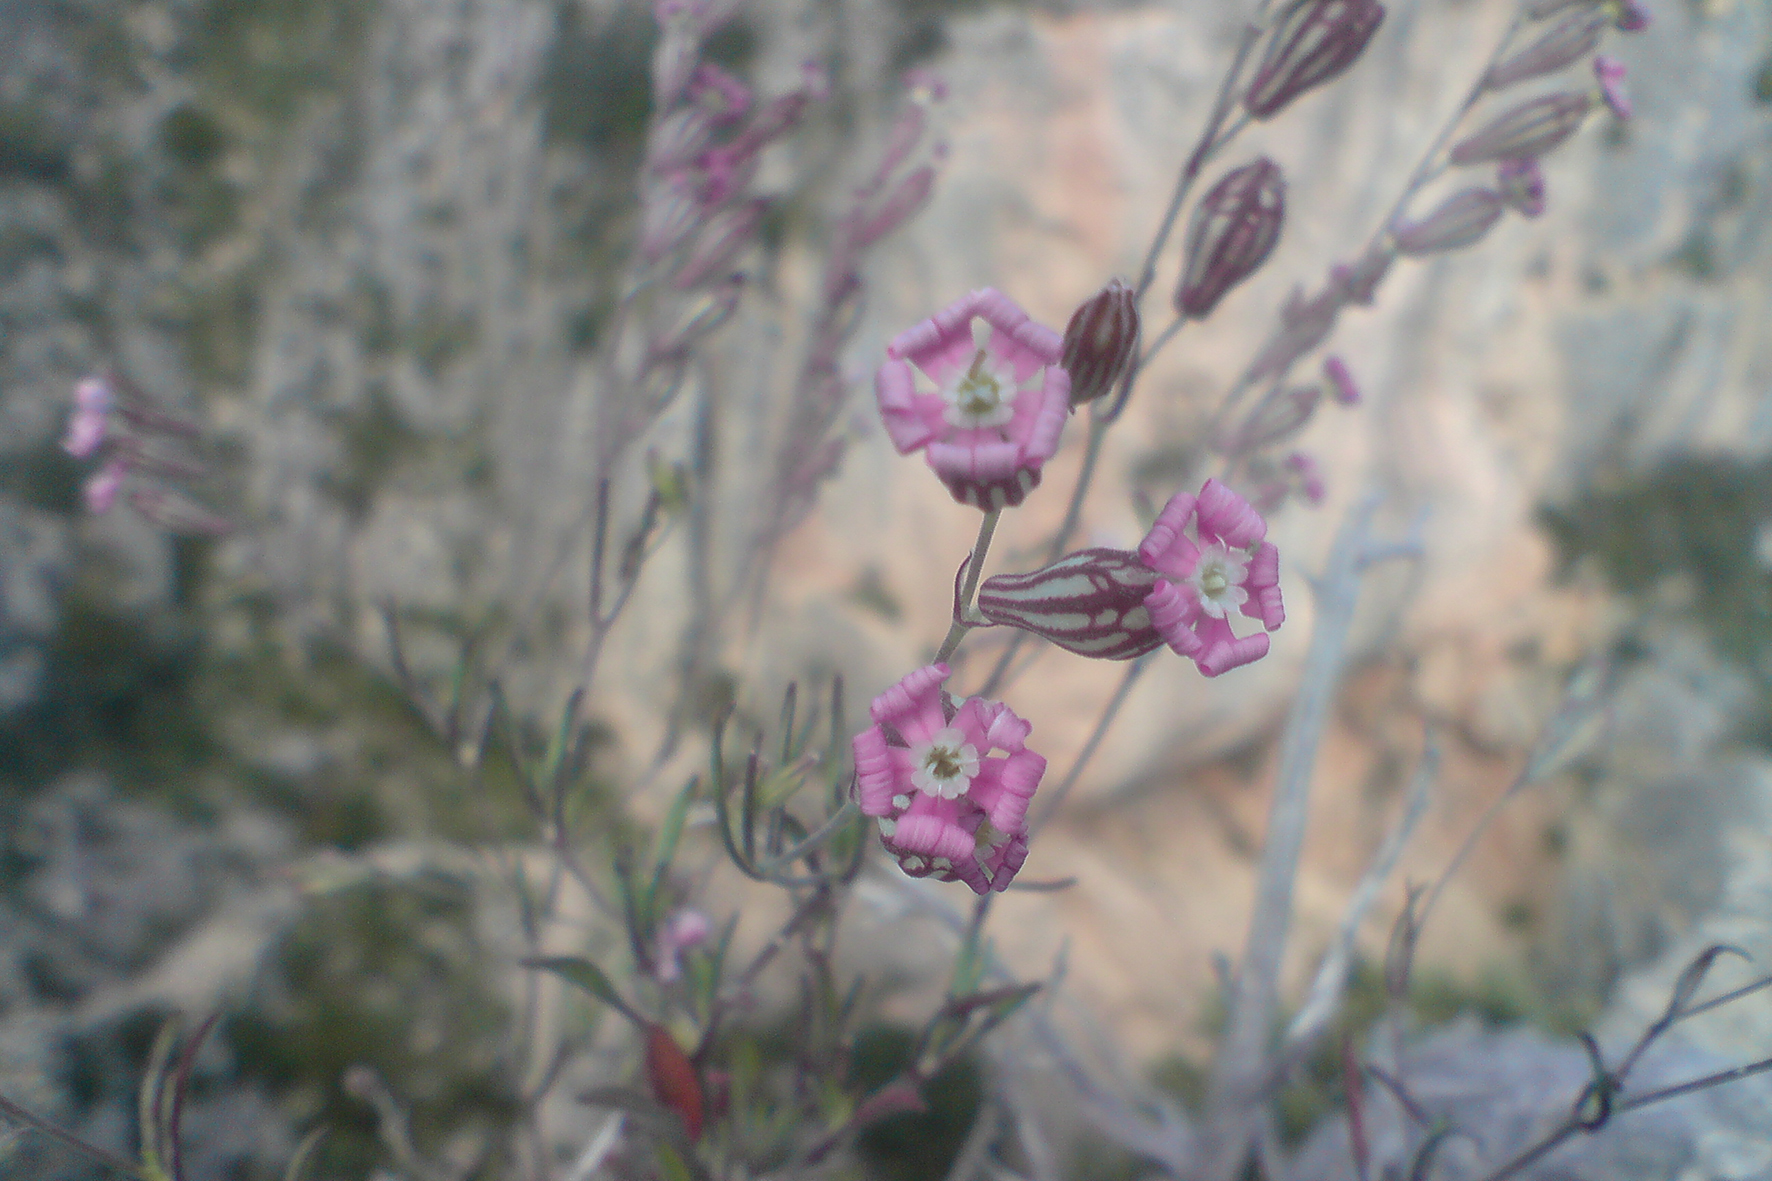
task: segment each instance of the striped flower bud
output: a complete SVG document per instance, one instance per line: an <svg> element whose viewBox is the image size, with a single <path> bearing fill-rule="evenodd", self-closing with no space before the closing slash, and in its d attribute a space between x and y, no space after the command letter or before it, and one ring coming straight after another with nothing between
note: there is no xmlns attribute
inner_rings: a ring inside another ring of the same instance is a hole
<svg viewBox="0 0 1772 1181"><path fill-rule="evenodd" d="M1262 399L1228 440L1225 451L1232 456L1243 456L1285 440L1298 433L1310 421L1321 400L1323 390L1314 384L1277 391Z"/></svg>
<svg viewBox="0 0 1772 1181"><path fill-rule="evenodd" d="M1264 56L1244 97L1244 105L1252 117L1262 121L1274 115L1301 94L1338 76L1357 59L1383 20L1386 11L1377 0L1296 0L1278 19L1268 37Z"/></svg>
<svg viewBox="0 0 1772 1181"><path fill-rule="evenodd" d="M1136 354L1140 336L1140 319L1133 290L1116 277L1107 286L1076 309L1066 328L1060 364L1071 377L1070 404L1073 408L1108 394L1129 368Z"/></svg>
<svg viewBox="0 0 1772 1181"><path fill-rule="evenodd" d="M1592 107L1595 96L1587 92L1564 91L1551 94L1519 105L1498 116L1479 130L1453 146L1449 155L1452 164L1462 165L1496 162L1505 159L1538 157L1559 146L1577 130Z"/></svg>
<svg viewBox="0 0 1772 1181"><path fill-rule="evenodd" d="M1073 554L1032 573L998 575L985 580L976 597L977 608L990 622L1028 630L1080 655L1117 660L1132 659L1156 648L1163 642L1144 605L1158 577L1134 552L1094 547Z"/></svg>
<svg viewBox="0 0 1772 1181"><path fill-rule="evenodd" d="M1285 182L1279 166L1264 156L1227 174L1203 196L1194 211L1187 233L1184 270L1175 297L1175 307L1185 317L1202 318L1208 315L1226 293L1261 266L1278 240L1283 220Z"/></svg>
<svg viewBox="0 0 1772 1181"><path fill-rule="evenodd" d="M1420 221L1404 221L1392 228L1392 236L1400 253L1415 256L1444 252L1469 246L1483 237L1503 215L1506 205L1501 195L1488 188L1468 188L1452 195Z"/></svg>
<svg viewBox="0 0 1772 1181"><path fill-rule="evenodd" d="M1597 46L1603 29L1612 19L1606 13L1595 8L1567 14L1532 43L1491 68L1485 76L1485 84L1489 89L1496 90L1559 70L1592 52Z"/></svg>
<svg viewBox="0 0 1772 1181"><path fill-rule="evenodd" d="M1600 7L1599 0L1534 0L1525 8L1525 16L1532 20L1542 20L1572 7L1593 8Z"/></svg>
<svg viewBox="0 0 1772 1181"><path fill-rule="evenodd" d="M688 290L723 272L738 254L753 241L770 201L760 198L726 207L709 216L693 240L681 267L671 279L671 287L681 291Z"/></svg>

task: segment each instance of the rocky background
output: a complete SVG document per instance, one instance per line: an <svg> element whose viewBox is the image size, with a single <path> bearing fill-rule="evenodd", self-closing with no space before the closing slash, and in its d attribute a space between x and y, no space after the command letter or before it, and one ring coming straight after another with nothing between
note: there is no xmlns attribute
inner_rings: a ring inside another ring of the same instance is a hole
<svg viewBox="0 0 1772 1181"><path fill-rule="evenodd" d="M470 1173L505 1132L522 1069L508 1054L512 994L492 959L511 904L485 873L486 852L527 839L530 825L510 784L469 792L394 685L381 609L394 605L419 679L442 678L473 634L524 711L549 714L578 671L586 545L602 339L637 216L633 177L646 115L651 14L612 0L5 0L0 11L0 1094L122 1150L149 1041L166 1013L224 1013L196 1075L188 1166L193 1178L274 1176L302 1130L332 1125L320 1176L356 1179L386 1165L370 1108L340 1085L349 1065L371 1064L409 1104L415 1142ZM1296 940L1301 979L1390 822L1430 721L1447 762L1401 875L1431 878L1522 762L1577 664L1609 651L1618 671L1613 730L1580 762L1509 806L1447 897L1424 942L1416 1008L1426 1026L1477 1013L1503 1066L1588 1023L1623 1037L1655 1013L1679 964L1716 937L1771 956L1764 920L1772 701L1771 14L1755 0L1662 0L1650 32L1609 47L1631 66L1632 123L1591 126L1547 164L1551 210L1438 263L1399 265L1374 308L1347 315L1333 344L1367 388L1363 407L1325 410L1304 440L1328 472L1329 502L1279 516L1290 619L1268 661L1212 683L1176 660L1152 667L1026 873L1074 888L1006 898L994 927L1006 958L1035 974L1066 946L1074 1005L1130 1074L1193 1097L1210 1042L1216 954L1240 947L1275 746L1313 621L1307 580L1347 506L1376 489L1387 531L1419 525L1425 553L1368 579L1349 680L1322 760ZM928 655L945 626L951 575L976 523L870 422L865 381L886 338L975 285L997 285L1053 325L1108 277L1134 269L1238 27L1237 4L757 0L710 51L772 92L789 88L804 58L830 62L836 91L760 178L784 192L747 304L650 443L668 460L701 454L705 512L666 539L604 661L601 774L654 811L678 756L726 699L765 716L783 684L843 672L859 701ZM1084 524L1096 543L1132 544L1148 508L1203 472L1201 420L1265 333L1282 298L1363 242L1508 16L1507 4L1398 2L1360 67L1239 145L1277 158L1293 185L1287 233L1268 268L1167 351L1115 436ZM781 405L824 240L908 65L943 75L949 160L931 207L869 262L870 298L844 364L856 381L844 461L812 516L775 546L768 582L740 574L784 437ZM122 510L95 519L79 509L82 467L57 448L74 380L107 365L206 429L209 504L239 524L222 540L177 539ZM1048 652L1009 697L1062 772L1119 672ZM1673 1150L1691 1176L1766 1176L1770 1125L1729 1107ZM1053 525L1081 448L1078 426L1027 509L1007 520L994 559L1012 569ZM1691 1054L1772 1055L1772 1002L1754 999L1694 1033ZM885 912L859 917L854 962L907 974ZM0 1175L73 1179L88 1168L23 1136ZM1333 1103L1325 1085L1290 1096L1301 1138ZM1091 1149L1078 1176L1138 1175L1130 1160ZM1375 909L1366 950L1379 954L1397 894Z"/></svg>

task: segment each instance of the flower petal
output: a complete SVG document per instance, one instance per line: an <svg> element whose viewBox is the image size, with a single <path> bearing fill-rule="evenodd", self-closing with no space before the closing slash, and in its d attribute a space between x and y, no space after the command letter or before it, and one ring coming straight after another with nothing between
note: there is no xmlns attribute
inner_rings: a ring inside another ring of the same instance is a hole
<svg viewBox="0 0 1772 1181"><path fill-rule="evenodd" d="M943 428L941 397L917 393L911 367L903 361L888 360L876 371L875 382L876 397L887 432L899 454L908 454L939 436Z"/></svg>
<svg viewBox="0 0 1772 1181"><path fill-rule="evenodd" d="M1190 658L1196 657L1205 647L1193 628L1201 614L1197 601L1191 594L1165 579L1159 579L1144 603L1152 624L1163 639L1177 654Z"/></svg>
<svg viewBox="0 0 1772 1181"><path fill-rule="evenodd" d="M870 707L870 715L876 723L891 724L909 743L927 742L933 734L948 724L941 710L941 686L951 672L946 664L934 664L912 672L874 699Z"/></svg>
<svg viewBox="0 0 1772 1181"><path fill-rule="evenodd" d="M1198 499L1198 530L1202 543L1209 538L1218 539L1238 548L1246 548L1265 539L1265 521L1248 502L1216 478L1207 479Z"/></svg>

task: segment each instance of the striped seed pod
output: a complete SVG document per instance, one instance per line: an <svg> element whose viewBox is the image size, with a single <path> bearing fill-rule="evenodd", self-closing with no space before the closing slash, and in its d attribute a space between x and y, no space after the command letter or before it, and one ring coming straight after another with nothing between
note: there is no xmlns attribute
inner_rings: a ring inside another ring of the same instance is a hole
<svg viewBox="0 0 1772 1181"><path fill-rule="evenodd" d="M1391 231L1399 253L1416 256L1444 252L1472 245L1486 234L1502 216L1507 204L1499 193L1487 188L1467 188L1451 196L1420 221L1402 221Z"/></svg>
<svg viewBox="0 0 1772 1181"><path fill-rule="evenodd" d="M1208 315L1225 294L1262 265L1278 240L1284 216L1285 179L1279 167L1269 158L1262 157L1225 175L1201 199L1195 209L1187 233L1184 270L1175 297L1175 307L1185 317L1202 318Z"/></svg>
<svg viewBox="0 0 1772 1181"><path fill-rule="evenodd" d="M1299 95L1338 76L1358 58L1385 17L1385 10L1378 0L1298 0L1281 15L1269 35L1264 56L1245 95L1243 104L1254 119L1264 120L1277 113Z"/></svg>
<svg viewBox="0 0 1772 1181"><path fill-rule="evenodd" d="M1501 114L1476 132L1454 145L1449 154L1450 163L1464 165L1495 162L1506 159L1536 158L1559 146L1578 129L1593 105L1594 95L1587 92L1564 91L1551 94L1515 107Z"/></svg>
<svg viewBox="0 0 1772 1181"><path fill-rule="evenodd" d="M1140 320L1134 291L1116 277L1097 294L1076 309L1064 334L1061 364L1071 377L1070 405L1074 408L1109 393L1131 365L1139 344Z"/></svg>
<svg viewBox="0 0 1772 1181"><path fill-rule="evenodd" d="M1052 565L1031 573L1000 575L985 580L977 595L977 609L993 623L1022 628L1080 655L1115 660L1131 659L1157 648L1162 642L1143 603L1155 584L1157 574L1142 563L1136 553L1108 548L1093 548L1068 555Z"/></svg>
<svg viewBox="0 0 1772 1181"><path fill-rule="evenodd" d="M1566 15L1532 43L1490 68L1484 79L1487 89L1496 90L1559 70L1592 52L1597 47L1603 29L1610 21L1609 15L1599 10L1583 10Z"/></svg>

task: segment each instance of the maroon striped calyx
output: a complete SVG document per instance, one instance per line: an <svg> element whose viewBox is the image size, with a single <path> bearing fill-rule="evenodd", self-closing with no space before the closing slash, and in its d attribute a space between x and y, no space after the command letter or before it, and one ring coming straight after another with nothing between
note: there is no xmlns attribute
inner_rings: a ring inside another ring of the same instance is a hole
<svg viewBox="0 0 1772 1181"><path fill-rule="evenodd" d="M1281 14L1269 35L1262 60L1244 98L1244 106L1255 119L1264 120L1279 112L1297 96L1338 76L1358 58L1385 17L1385 8L1376 0L1298 0Z"/></svg>
<svg viewBox="0 0 1772 1181"><path fill-rule="evenodd" d="M1565 91L1550 94L1509 109L1452 147L1448 158L1453 165L1465 165L1496 162L1507 159L1538 158L1562 144L1578 129L1593 106L1595 96L1587 92Z"/></svg>
<svg viewBox="0 0 1772 1181"><path fill-rule="evenodd" d="M1070 405L1074 408L1107 394L1125 374L1135 357L1140 337L1140 318L1134 291L1116 277L1106 287L1075 310L1066 328L1060 364L1071 378Z"/></svg>
<svg viewBox="0 0 1772 1181"><path fill-rule="evenodd" d="M1473 187L1456 192L1419 221L1402 221L1393 227L1392 236L1399 252L1405 255L1419 256L1459 249L1473 244L1484 236L1502 216L1507 206L1501 194L1487 188Z"/></svg>
<svg viewBox="0 0 1772 1181"><path fill-rule="evenodd" d="M1224 175L1200 200L1193 213L1186 237L1184 270L1175 297L1175 307L1185 317L1204 318L1231 288L1245 279L1263 264L1278 240L1284 216L1285 181L1279 166L1264 156Z"/></svg>
<svg viewBox="0 0 1772 1181"><path fill-rule="evenodd" d="M1097 547L1073 553L1048 566L1030 573L998 575L985 580L976 597L977 610L992 623L1022 628L1079 655L1123 661L1145 654L1163 643L1143 603L1154 587L1158 575L1143 563L1135 552Z"/></svg>

